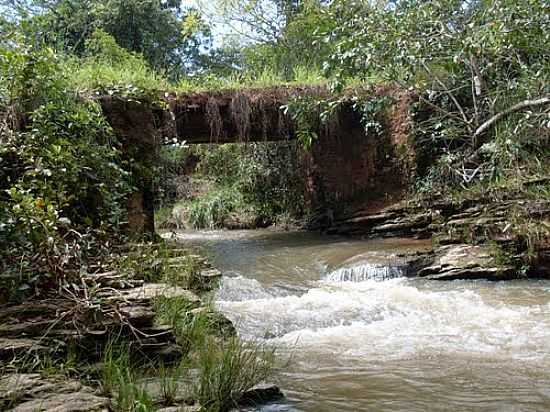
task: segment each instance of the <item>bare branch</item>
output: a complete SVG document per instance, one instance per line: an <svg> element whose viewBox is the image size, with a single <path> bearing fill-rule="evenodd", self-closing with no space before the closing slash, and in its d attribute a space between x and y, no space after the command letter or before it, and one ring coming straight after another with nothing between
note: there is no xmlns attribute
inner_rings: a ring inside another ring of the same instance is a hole
<svg viewBox="0 0 550 412"><path fill-rule="evenodd" d="M533 100L524 100L505 110L496 114L482 124L474 133L473 137L476 138L483 133L502 118L510 114L524 109L530 107L534 107L543 105L550 104L550 96L548 96Z"/></svg>
<svg viewBox="0 0 550 412"><path fill-rule="evenodd" d="M468 128L471 129L471 123L468 119L462 107L454 95L437 75L433 74L433 73L426 64L425 62L421 62L423 66L428 73L433 76L436 81L444 90L451 99L459 111L462 117L462 119Z"/></svg>

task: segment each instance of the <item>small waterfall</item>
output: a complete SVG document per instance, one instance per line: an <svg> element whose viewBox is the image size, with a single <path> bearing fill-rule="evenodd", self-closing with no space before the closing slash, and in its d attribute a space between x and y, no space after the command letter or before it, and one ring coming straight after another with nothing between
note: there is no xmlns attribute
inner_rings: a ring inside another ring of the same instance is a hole
<svg viewBox="0 0 550 412"><path fill-rule="evenodd" d="M343 267L333 271L324 278L325 281L334 282L360 282L368 280L375 280L380 281L407 276L407 266L385 266L375 265L367 263L362 264L350 267Z"/></svg>

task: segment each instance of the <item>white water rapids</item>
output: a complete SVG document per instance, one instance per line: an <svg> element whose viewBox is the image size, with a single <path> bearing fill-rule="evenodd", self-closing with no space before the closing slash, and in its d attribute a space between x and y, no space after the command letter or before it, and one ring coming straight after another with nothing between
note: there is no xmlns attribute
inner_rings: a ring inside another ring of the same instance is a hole
<svg viewBox="0 0 550 412"><path fill-rule="evenodd" d="M262 341L277 348L280 358L287 361L274 378L288 397L285 401L257 409L268 411L550 411L550 281L521 281L500 283L456 281L452 282L427 281L404 277L406 270L395 258L396 252L419 249L427 245L408 241L346 241L301 234L292 235L247 233L231 234L217 232L203 235L199 243L206 246L218 267L226 273L216 297L216 304L235 324L243 338Z"/></svg>

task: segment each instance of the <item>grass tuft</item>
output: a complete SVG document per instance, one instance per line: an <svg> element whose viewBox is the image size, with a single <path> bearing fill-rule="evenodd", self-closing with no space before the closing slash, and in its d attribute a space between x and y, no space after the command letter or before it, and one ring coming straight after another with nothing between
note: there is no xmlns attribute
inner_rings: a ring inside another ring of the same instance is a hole
<svg viewBox="0 0 550 412"><path fill-rule="evenodd" d="M245 343L237 338L233 338L221 343L213 339L208 339L200 353L198 363L200 374L199 381L195 389L197 399L206 409L223 412L237 406L241 396L246 391L265 380L272 374L274 363L274 351L256 343Z"/></svg>
<svg viewBox="0 0 550 412"><path fill-rule="evenodd" d="M113 410L116 412L151 412L155 410L152 398L138 381L138 377L130 358L128 346L123 344L118 344L111 342L106 348L102 364L101 377L102 390L104 394L112 396L113 400Z"/></svg>

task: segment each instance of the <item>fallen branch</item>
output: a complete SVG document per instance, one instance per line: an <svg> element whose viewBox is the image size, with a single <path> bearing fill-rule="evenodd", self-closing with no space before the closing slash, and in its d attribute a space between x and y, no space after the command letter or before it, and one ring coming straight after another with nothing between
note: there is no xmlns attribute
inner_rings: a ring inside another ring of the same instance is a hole
<svg viewBox="0 0 550 412"><path fill-rule="evenodd" d="M530 107L545 105L550 103L550 96L534 100L526 100L519 103L503 111L498 113L490 118L479 127L477 129L473 135L474 139L484 132L501 119L506 116L517 111Z"/></svg>

